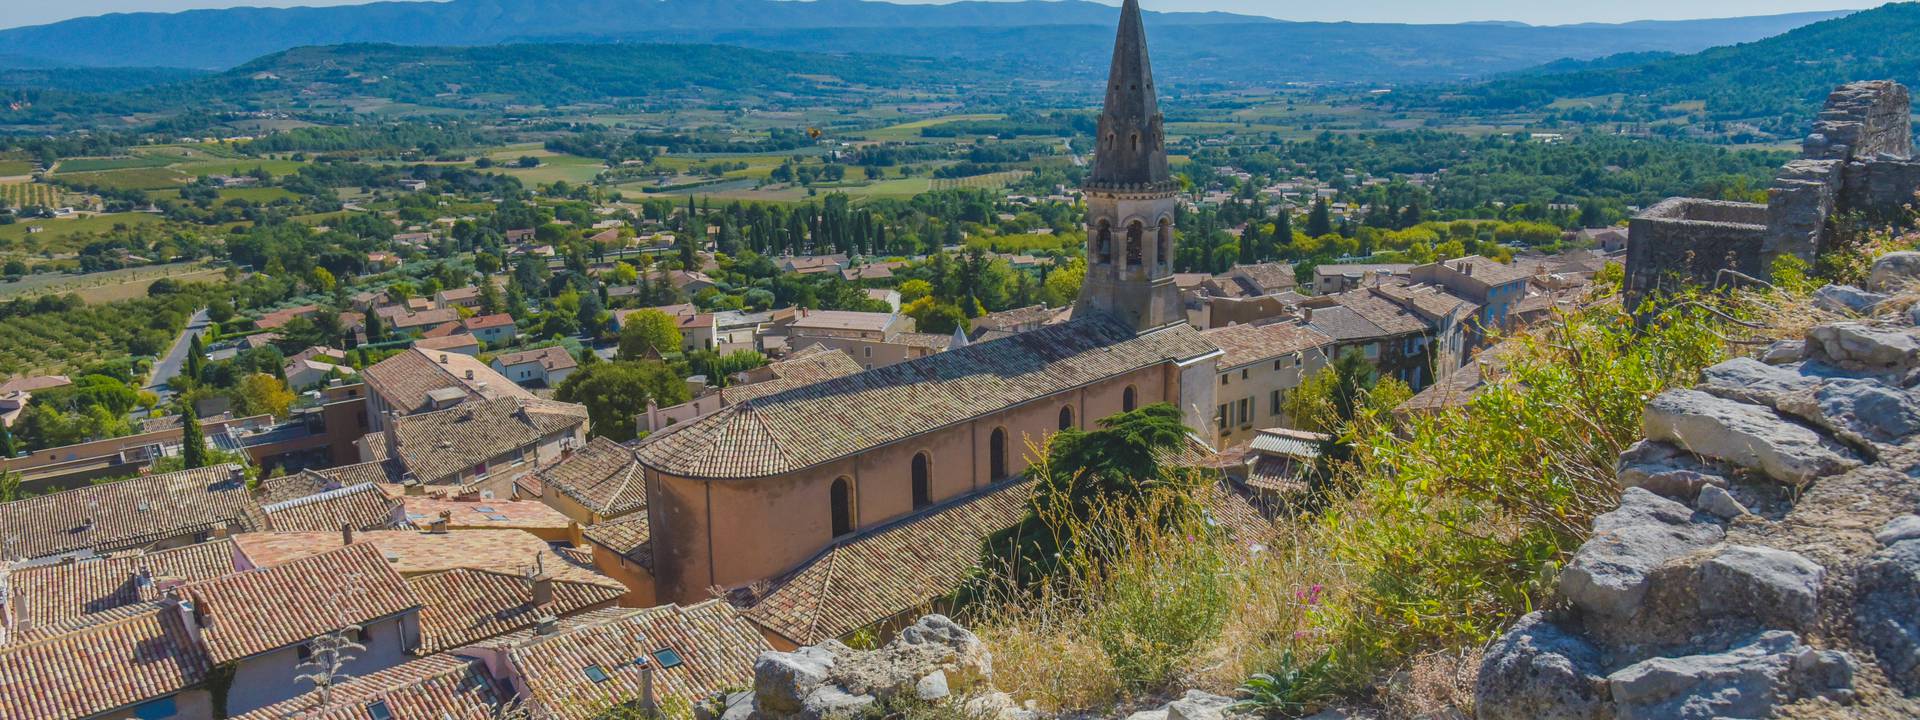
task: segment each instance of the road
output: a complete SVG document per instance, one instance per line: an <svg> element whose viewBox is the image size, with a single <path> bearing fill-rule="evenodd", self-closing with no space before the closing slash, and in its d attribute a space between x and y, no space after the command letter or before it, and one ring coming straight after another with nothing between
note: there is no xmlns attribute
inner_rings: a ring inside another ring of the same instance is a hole
<svg viewBox="0 0 1920 720"><path fill-rule="evenodd" d="M210 322L206 309L202 308L194 314L165 357L161 359L154 369L147 384L147 388L152 390L161 396L163 400L171 396L172 390L167 384L182 371L191 343L191 337L203 334Z"/></svg>

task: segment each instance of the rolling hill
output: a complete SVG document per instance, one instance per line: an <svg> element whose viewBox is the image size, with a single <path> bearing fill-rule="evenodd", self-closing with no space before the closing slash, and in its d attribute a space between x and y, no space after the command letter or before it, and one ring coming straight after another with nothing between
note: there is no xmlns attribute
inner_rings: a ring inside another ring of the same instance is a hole
<svg viewBox="0 0 1920 720"><path fill-rule="evenodd" d="M1034 66L1033 73L1076 72L1102 62L1111 39L1114 8L1081 0L900 5L858 0L453 0L449 2L392 2L321 8L242 8L182 12L114 14L0 31L0 62L36 66L121 66L225 69L292 47L371 43L425 46L468 46L542 42L715 43L774 49L1009 60ZM1712 20L1542 27L1508 23L1420 25L1291 22L1222 13L1153 13L1157 68L1172 78L1207 80L1406 82L1449 80L1514 70L1566 57L1586 59L1619 52L1686 52L1773 35L1839 13L1812 13Z"/></svg>
<svg viewBox="0 0 1920 720"><path fill-rule="evenodd" d="M1678 56L1641 55L1601 59L1591 63L1564 63L1548 68L1559 72L1528 72L1475 85L1400 93L1388 101L1407 107L1441 108L1475 112L1542 110L1556 106L1580 119L1642 121L1671 116L1679 107L1703 104L1698 112L1715 121L1742 122L1786 138L1802 133L1832 87L1851 80L1890 79L1920 85L1920 4L1900 3L1816 23L1771 38Z"/></svg>

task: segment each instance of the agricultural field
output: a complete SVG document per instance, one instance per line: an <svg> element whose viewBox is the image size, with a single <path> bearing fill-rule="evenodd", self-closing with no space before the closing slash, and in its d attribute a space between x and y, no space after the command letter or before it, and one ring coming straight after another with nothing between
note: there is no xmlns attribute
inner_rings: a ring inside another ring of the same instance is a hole
<svg viewBox="0 0 1920 720"><path fill-rule="evenodd" d="M31 175L38 165L32 161L16 159L0 159L0 177L17 177Z"/></svg>
<svg viewBox="0 0 1920 720"><path fill-rule="evenodd" d="M165 167L136 167L128 169L84 172L67 172L63 170L54 176L58 179L82 185L97 186L110 189L135 190L152 190L174 188L188 183L192 179L181 172Z"/></svg>
<svg viewBox="0 0 1920 720"><path fill-rule="evenodd" d="M53 170L59 174L84 173L140 168L163 167L173 162L167 158L135 155L126 156L69 158L59 161Z"/></svg>
<svg viewBox="0 0 1920 720"><path fill-rule="evenodd" d="M78 249L73 241L110 230L117 225L143 225L164 222L160 216L148 213L113 213L60 218L23 220L10 225L0 226L0 253L53 254L72 252ZM39 232L29 232L32 227L44 228Z"/></svg>
<svg viewBox="0 0 1920 720"><path fill-rule="evenodd" d="M953 122L1002 119L1006 116L999 114L960 114L921 119L872 130L850 134L854 137L876 141L909 141L921 138L920 131L925 128Z"/></svg>
<svg viewBox="0 0 1920 720"><path fill-rule="evenodd" d="M254 203L264 204L279 200L295 200L298 196L292 192L278 187L241 187L239 188L224 188L218 191L221 201L239 199Z"/></svg>
<svg viewBox="0 0 1920 720"><path fill-rule="evenodd" d="M9 207L25 207L29 206L48 207L57 207L62 194L59 188L52 185L40 183L0 183L0 201Z"/></svg>
<svg viewBox="0 0 1920 720"><path fill-rule="evenodd" d="M537 146L511 146L493 151L486 155L496 163L489 171L512 176L530 185L547 184L559 181L579 184L590 183L606 168L605 161L599 159L553 153ZM536 157L542 162L539 166L532 168L521 168L513 165L520 157Z"/></svg>
<svg viewBox="0 0 1920 720"><path fill-rule="evenodd" d="M163 278L171 278L179 282L213 281L225 274L223 269L211 267L203 262L188 262L164 265L139 267L84 274L48 273L29 275L12 282L0 282L0 302L43 295L74 293L90 305L145 297L149 286Z"/></svg>
<svg viewBox="0 0 1920 720"><path fill-rule="evenodd" d="M205 290L154 298L141 298L0 319L0 336L11 340L0 344L0 375L69 371L99 361L164 352L192 312L205 301Z"/></svg>

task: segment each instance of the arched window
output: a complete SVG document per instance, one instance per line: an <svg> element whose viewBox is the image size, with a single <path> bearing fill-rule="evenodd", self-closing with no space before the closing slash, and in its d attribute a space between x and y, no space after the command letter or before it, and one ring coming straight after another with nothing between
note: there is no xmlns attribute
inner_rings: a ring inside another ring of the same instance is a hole
<svg viewBox="0 0 1920 720"><path fill-rule="evenodd" d="M1058 430L1066 430L1074 427L1074 414L1071 406L1063 406L1059 412L1058 425Z"/></svg>
<svg viewBox="0 0 1920 720"><path fill-rule="evenodd" d="M835 480L831 488L831 507L833 536L837 538L852 533L854 524L854 513L851 480L845 476Z"/></svg>
<svg viewBox="0 0 1920 720"><path fill-rule="evenodd" d="M1162 218L1159 222L1156 241L1156 263L1163 267L1169 265L1171 261L1170 254L1171 235L1172 233L1171 222L1170 218Z"/></svg>
<svg viewBox="0 0 1920 720"><path fill-rule="evenodd" d="M1130 134L1130 141L1132 150L1137 152L1139 150L1140 140L1140 135L1137 132Z"/></svg>
<svg viewBox="0 0 1920 720"><path fill-rule="evenodd" d="M1007 478L1008 473L1006 431L1002 428L995 428L990 437L990 480L997 481Z"/></svg>
<svg viewBox="0 0 1920 720"><path fill-rule="evenodd" d="M1111 226L1107 220L1103 219L1097 224L1096 239L1096 255L1100 263L1110 264L1112 260L1112 241Z"/></svg>
<svg viewBox="0 0 1920 720"><path fill-rule="evenodd" d="M912 461L911 476L912 505L915 510L920 510L932 504L930 481L930 459L926 452L922 452L915 455Z"/></svg>
<svg viewBox="0 0 1920 720"><path fill-rule="evenodd" d="M1126 262L1128 266L1139 266L1142 261L1142 242L1144 229L1142 224L1136 220L1129 224L1127 230Z"/></svg>
<svg viewBox="0 0 1920 720"><path fill-rule="evenodd" d="M1137 405L1137 393L1134 386L1128 385L1123 392L1122 403L1123 412L1130 412L1136 409Z"/></svg>

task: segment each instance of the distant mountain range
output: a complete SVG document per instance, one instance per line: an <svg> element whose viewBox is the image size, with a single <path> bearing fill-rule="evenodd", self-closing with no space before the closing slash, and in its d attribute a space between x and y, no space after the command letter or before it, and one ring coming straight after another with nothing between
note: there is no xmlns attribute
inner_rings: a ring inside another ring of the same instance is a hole
<svg viewBox="0 0 1920 720"><path fill-rule="evenodd" d="M1899 3L1819 22L1755 42L1713 48L1691 55L1635 54L1602 58L1589 62L1563 62L1475 85L1419 89L1398 93L1386 101L1406 106L1488 112L1556 109L1584 120L1652 120L1670 116L1693 103L1705 104L1699 111L1712 121L1738 121L1787 138L1803 133L1827 94L1837 85L1854 80L1889 79L1920 86L1920 3Z"/></svg>
<svg viewBox="0 0 1920 720"><path fill-rule="evenodd" d="M0 68L155 67L226 69L288 48L363 43L427 46L474 46L519 43L716 43L769 49L1005 60L1029 67L1031 76L1078 77L1103 70L1116 13L1113 7L1080 0L901 5L857 0L453 0L449 2L392 2L320 8L250 8L108 15L0 31ZM1157 68L1170 78L1269 83L1310 81L1409 82L1462 79L1512 71L1563 58L1588 59L1625 52L1691 52L1717 45L1750 41L1839 15L1832 12L1708 20L1540 27L1506 23L1427 25L1287 22L1229 13L1153 13L1149 20Z"/></svg>

